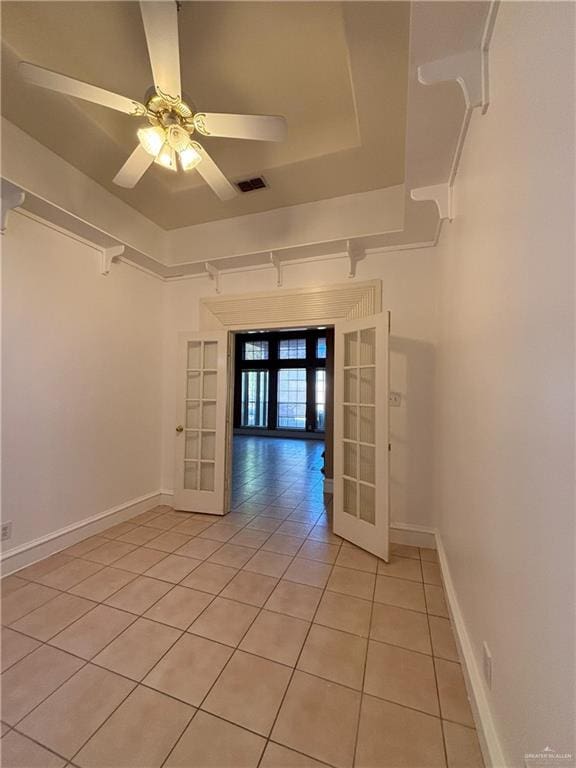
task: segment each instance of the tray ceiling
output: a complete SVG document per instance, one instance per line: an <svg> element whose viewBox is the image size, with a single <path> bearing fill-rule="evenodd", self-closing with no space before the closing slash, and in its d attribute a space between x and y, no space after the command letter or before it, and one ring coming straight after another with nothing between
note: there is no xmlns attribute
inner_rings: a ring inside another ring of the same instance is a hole
<svg viewBox="0 0 576 768"><path fill-rule="evenodd" d="M290 136L283 145L207 138L206 147L232 181L263 173L271 188L241 196L226 203L219 201L195 172L174 174L154 165L135 189L126 191L110 182L136 144L135 130L141 125L135 118L24 84L15 66L23 59L143 101L152 80L138 4L134 2L2 2L2 115L163 228L169 229L400 184L404 181L404 154L410 3L374 2L183 2L179 16L183 92L199 110L286 115Z"/></svg>

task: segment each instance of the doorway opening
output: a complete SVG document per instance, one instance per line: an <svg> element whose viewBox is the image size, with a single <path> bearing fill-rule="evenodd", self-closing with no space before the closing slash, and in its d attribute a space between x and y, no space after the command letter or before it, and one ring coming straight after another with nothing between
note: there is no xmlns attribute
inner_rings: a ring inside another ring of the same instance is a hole
<svg viewBox="0 0 576 768"><path fill-rule="evenodd" d="M270 510L276 516L284 515L294 524L285 528L301 534L301 526L310 524L315 513L325 512L324 493L332 491L333 377L334 333L331 327L245 331L234 335L233 420L231 482L231 507L237 509Z"/></svg>

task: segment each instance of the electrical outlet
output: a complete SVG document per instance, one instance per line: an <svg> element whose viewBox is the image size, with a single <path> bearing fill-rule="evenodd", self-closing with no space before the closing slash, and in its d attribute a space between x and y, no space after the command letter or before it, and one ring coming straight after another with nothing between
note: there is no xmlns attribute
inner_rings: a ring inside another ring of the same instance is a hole
<svg viewBox="0 0 576 768"><path fill-rule="evenodd" d="M486 643L487 642L483 642L483 671L486 684L489 689L491 689L492 683L492 655Z"/></svg>
<svg viewBox="0 0 576 768"><path fill-rule="evenodd" d="M401 403L401 393L397 392L392 392L392 390L389 394L389 405L392 407L400 407Z"/></svg>
<svg viewBox="0 0 576 768"><path fill-rule="evenodd" d="M10 539L12 535L12 521L8 521L1 524L1 540L4 541Z"/></svg>

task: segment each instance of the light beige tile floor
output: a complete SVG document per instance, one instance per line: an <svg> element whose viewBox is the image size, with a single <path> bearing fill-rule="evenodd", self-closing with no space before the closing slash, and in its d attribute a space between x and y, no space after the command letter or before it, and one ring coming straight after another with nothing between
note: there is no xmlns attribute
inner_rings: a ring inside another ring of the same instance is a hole
<svg viewBox="0 0 576 768"><path fill-rule="evenodd" d="M233 512L223 519L178 512L161 506L115 526L2 580L2 768L49 768L55 766L85 768L450 768L482 768L482 761L442 587L441 575L435 551L394 544L388 565L334 536L318 478L319 445L308 441L247 439L238 441Z"/></svg>

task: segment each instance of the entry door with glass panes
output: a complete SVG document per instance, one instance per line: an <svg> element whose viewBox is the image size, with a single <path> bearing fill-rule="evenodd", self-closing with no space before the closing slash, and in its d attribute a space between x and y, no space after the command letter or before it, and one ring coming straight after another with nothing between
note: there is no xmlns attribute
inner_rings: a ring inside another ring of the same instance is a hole
<svg viewBox="0 0 576 768"><path fill-rule="evenodd" d="M336 322L335 333L334 484L334 533L383 559L388 561L389 529L388 392L389 388L389 357L388 350L389 312L357 320Z"/></svg>
<svg viewBox="0 0 576 768"><path fill-rule="evenodd" d="M224 331L179 334L178 394L177 419L175 426L176 448L176 468L174 505L177 510L224 514L226 501L225 484L228 372L228 333Z"/></svg>

